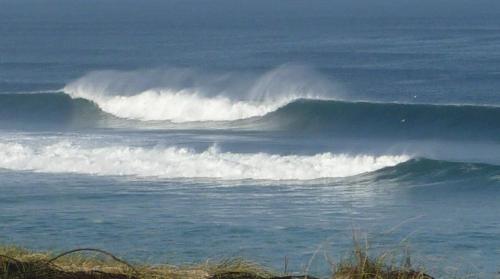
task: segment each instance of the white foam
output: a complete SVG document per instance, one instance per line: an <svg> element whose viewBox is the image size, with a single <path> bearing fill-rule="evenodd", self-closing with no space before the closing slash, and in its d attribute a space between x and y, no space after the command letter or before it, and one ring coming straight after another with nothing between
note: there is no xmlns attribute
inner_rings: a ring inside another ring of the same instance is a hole
<svg viewBox="0 0 500 279"><path fill-rule="evenodd" d="M83 98L93 101L104 111L122 118L141 120L168 120L174 122L205 121L220 121L241 119L264 115L288 103L300 98L317 99L329 99L334 90L332 84L318 74L304 67L290 66L281 66L258 77L248 78L241 75L218 75L208 76L187 70L177 69L171 69L164 71L139 71L131 72L105 71L93 72L65 86L63 91L75 98Z"/></svg>
<svg viewBox="0 0 500 279"><path fill-rule="evenodd" d="M277 155L262 153L254 153L250 154L240 153L221 152L215 146L201 152L196 152L190 149L175 147L166 147L146 148L123 146L85 147L67 141L64 141L37 147L19 143L9 142L0 143L0 168L53 173L77 173L97 175L121 175L145 177L178 178L214 178L227 180L246 179L291 180L306 180L322 178L345 177L373 171L386 167L395 165L410 159L407 155L390 156L352 155L325 153L307 156L291 155Z"/></svg>
<svg viewBox="0 0 500 279"><path fill-rule="evenodd" d="M118 96L104 97L73 91L72 96L85 98L94 101L104 111L122 118L133 119L145 121L152 120L169 120L173 122L208 121L225 121L241 119L264 115L269 112L273 111L296 98L289 97L271 102L235 101L223 96L218 96L210 98L201 96L199 93L188 90L175 91L159 89L145 91L133 96Z"/></svg>

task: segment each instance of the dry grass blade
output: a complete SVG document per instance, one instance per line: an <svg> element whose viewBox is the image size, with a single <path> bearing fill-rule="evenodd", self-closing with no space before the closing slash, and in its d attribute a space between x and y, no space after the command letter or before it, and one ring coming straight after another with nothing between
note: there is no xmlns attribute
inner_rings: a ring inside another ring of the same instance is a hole
<svg viewBox="0 0 500 279"><path fill-rule="evenodd" d="M79 249L75 249L68 251L64 252L52 258L47 261L47 264L52 264L59 259L68 255L73 254L79 252L95 252L103 254L108 256L115 261L124 265L131 269L135 274L138 274L138 272L132 265L125 261L117 257L111 253L104 250L93 248L77 248Z"/></svg>
<svg viewBox="0 0 500 279"><path fill-rule="evenodd" d="M6 248L0 246L0 279L307 279L318 279L309 275L291 275L285 274L281 276L262 267L255 263L241 259L229 259L213 263L207 262L203 264L182 267L178 266L163 265L153 266L148 265L134 266L108 252L99 249L89 248L76 249L53 256L47 253L34 253L29 251L11 247ZM369 257L365 250L357 246L351 260L336 264L330 278L345 279L431 279L432 277L419 270L413 269L407 264L396 265L387 263L387 253L375 258ZM112 261L73 255L79 252L96 252L108 256Z"/></svg>
<svg viewBox="0 0 500 279"><path fill-rule="evenodd" d="M357 248L354 253L354 257L349 261L344 262L337 265L336 270L334 270L333 278L342 279L410 279L433 279L433 277L422 271L412 269L411 267L405 265L399 266L388 264L384 254L381 257L371 258L361 249Z"/></svg>

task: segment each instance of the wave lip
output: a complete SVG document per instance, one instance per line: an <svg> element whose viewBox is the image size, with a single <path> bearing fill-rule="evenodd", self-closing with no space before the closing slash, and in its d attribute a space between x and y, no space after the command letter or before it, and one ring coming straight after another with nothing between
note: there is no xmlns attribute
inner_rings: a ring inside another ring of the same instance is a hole
<svg viewBox="0 0 500 279"><path fill-rule="evenodd" d="M197 92L188 90L174 91L170 90L156 89L148 90L132 96L124 96L98 97L88 93L66 88L65 91L70 93L71 97L78 97L88 99L95 102L102 110L121 118L141 120L142 121L154 121L169 120L173 122L216 121L229 121L248 118L258 116L262 116L298 98L291 96L276 100L266 102L246 101L236 101L224 96L218 96L210 98L202 96Z"/></svg>
<svg viewBox="0 0 500 279"><path fill-rule="evenodd" d="M313 155L279 155L263 153L240 153L222 152L214 146L200 152L185 148L171 147L144 148L123 146L90 147L83 147L67 141L36 147L18 143L8 142L0 143L0 167L13 170L26 170L38 172L59 173L76 173L96 175L152 177L169 178L210 178L228 180L254 179L259 180L309 180L321 178L334 178L351 176L399 164L410 159L408 155L387 155L379 156L324 153Z"/></svg>

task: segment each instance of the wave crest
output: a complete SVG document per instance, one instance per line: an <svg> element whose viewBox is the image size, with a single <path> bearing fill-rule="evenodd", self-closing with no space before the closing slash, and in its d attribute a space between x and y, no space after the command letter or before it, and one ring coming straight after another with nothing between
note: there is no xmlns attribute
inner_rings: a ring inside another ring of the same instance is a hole
<svg viewBox="0 0 500 279"><path fill-rule="evenodd" d="M119 117L146 121L151 120L168 120L174 122L205 121L226 121L242 119L264 115L298 99L304 98L311 99L332 99L331 92L338 91L333 84L311 69L301 66L284 65L259 76L239 74L230 74L208 75L187 69L176 69L128 72L110 71L92 72L66 86L62 90L74 98L83 98L93 101L104 111Z"/></svg>

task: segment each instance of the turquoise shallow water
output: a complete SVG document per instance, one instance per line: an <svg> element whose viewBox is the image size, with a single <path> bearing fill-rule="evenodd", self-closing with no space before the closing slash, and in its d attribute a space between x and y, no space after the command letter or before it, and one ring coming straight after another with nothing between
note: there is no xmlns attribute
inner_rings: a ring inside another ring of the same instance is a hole
<svg viewBox="0 0 500 279"><path fill-rule="evenodd" d="M174 263L197 262L210 258L242 256L280 270L286 255L293 270L301 271L315 254L312 270L320 274L327 272L323 251L335 258L344 257L352 246L353 231L362 239L367 238L374 250L409 247L416 264L423 264L436 274L472 273L487 279L499 270L500 131L499 116L500 60L497 16L442 17L341 17L330 4L304 6L297 3L267 6L259 2L236 7L230 4L195 10L189 8L191 4L148 2L141 7L129 1L118 7L109 4L30 6L0 1L0 144L0 242L17 244L31 248L60 250L88 246L110 250L130 260Z"/></svg>

